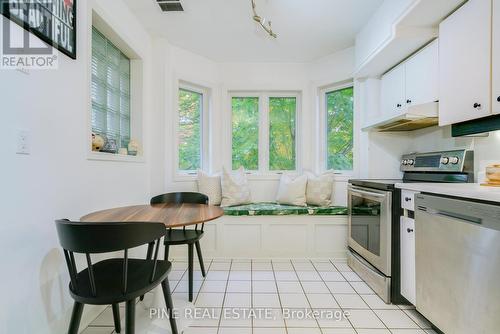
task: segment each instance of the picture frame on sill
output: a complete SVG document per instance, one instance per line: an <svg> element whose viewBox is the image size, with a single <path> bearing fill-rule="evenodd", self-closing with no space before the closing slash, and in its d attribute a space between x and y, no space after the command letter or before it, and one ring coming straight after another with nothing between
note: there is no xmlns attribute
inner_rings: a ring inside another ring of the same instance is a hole
<svg viewBox="0 0 500 334"><path fill-rule="evenodd" d="M76 0L32 0L28 1L24 0L0 0L0 12L2 15L39 38L47 44L55 48L72 59L76 59Z"/></svg>

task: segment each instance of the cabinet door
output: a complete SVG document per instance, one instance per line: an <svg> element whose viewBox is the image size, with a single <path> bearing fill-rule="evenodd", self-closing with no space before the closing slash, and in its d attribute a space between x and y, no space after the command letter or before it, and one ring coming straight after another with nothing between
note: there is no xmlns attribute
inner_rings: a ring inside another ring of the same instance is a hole
<svg viewBox="0 0 500 334"><path fill-rule="evenodd" d="M401 263L401 295L405 297L410 302L415 306L416 300L415 268L415 234L414 230L415 226L413 218L401 217L400 226L400 233L401 249L400 253L401 257L400 261Z"/></svg>
<svg viewBox="0 0 500 334"><path fill-rule="evenodd" d="M406 61L405 66L405 82L406 98L405 103L409 106L423 104L433 102L438 100L438 81L439 65L438 41L436 40L430 44Z"/></svg>
<svg viewBox="0 0 500 334"><path fill-rule="evenodd" d="M441 126L483 117L491 115L491 54L491 0L470 0L440 24L439 31L439 91L440 95L439 114L439 122Z"/></svg>
<svg viewBox="0 0 500 334"><path fill-rule="evenodd" d="M382 116L396 115L404 111L405 107L405 96L404 83L405 85L404 76L404 72L405 70L403 65L399 65L383 76L381 82L381 112Z"/></svg>
<svg viewBox="0 0 500 334"><path fill-rule="evenodd" d="M500 0L493 0L493 23L492 37L493 43L492 48L493 48L492 52L493 56L492 61L492 111L496 114L500 114Z"/></svg>

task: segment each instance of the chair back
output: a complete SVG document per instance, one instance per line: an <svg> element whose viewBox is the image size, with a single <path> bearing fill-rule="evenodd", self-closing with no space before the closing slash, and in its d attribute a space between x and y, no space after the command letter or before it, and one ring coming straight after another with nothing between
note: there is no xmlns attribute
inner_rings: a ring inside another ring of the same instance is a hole
<svg viewBox="0 0 500 334"><path fill-rule="evenodd" d="M77 273L76 263L74 257L74 253L81 253L86 255L89 278L93 295L96 296L97 292L95 288L95 278L90 254L121 251L120 250L124 251L123 264L123 292L126 293L127 289L128 263L128 249L151 243L156 243L155 250L153 271L151 275L151 280L153 280L156 269L158 251L160 240L165 234L165 226L161 223L121 222L90 223L88 222L75 222L65 219L55 221L60 244L63 249L71 280L71 287L76 291L78 287L78 283L76 279Z"/></svg>
<svg viewBox="0 0 500 334"><path fill-rule="evenodd" d="M208 204L208 196L197 192L171 192L173 193L168 193L156 196L151 199L150 204L163 204L161 203L170 204L181 204L185 203L200 204Z"/></svg>

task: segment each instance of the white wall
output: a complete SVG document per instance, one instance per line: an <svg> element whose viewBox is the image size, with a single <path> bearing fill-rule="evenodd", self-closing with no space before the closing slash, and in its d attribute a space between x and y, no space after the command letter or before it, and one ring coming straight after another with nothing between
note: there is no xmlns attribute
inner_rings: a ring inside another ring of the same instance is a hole
<svg viewBox="0 0 500 334"><path fill-rule="evenodd" d="M355 59L356 69L360 68L366 61L370 58L390 39L394 32L394 25L405 10L406 10L417 1L413 0L385 0L379 8L375 12L367 23L360 32L356 35L356 46Z"/></svg>
<svg viewBox="0 0 500 334"><path fill-rule="evenodd" d="M298 154L301 155L302 168L318 172L317 155L317 96L319 88L325 85L351 80L354 60L353 47L312 63L216 63L208 59L171 45L165 40L155 42L157 52L165 54L165 72L157 77L158 87L163 87L165 94L164 108L166 117L165 123L168 134L164 140L165 146L165 190L196 190L195 177L176 177L175 166L175 152L174 148L175 136L174 130L177 107L174 103L178 80L182 80L210 88L212 93L210 116L210 144L211 156L210 171L219 172L224 165L230 168L231 160L230 135L230 113L228 92L234 90L281 91L301 91L302 101L299 125L302 139L298 146ZM250 184L254 201L274 201L280 176L269 177L249 176ZM336 187L338 193L334 200L341 206L346 203L346 179L341 177Z"/></svg>
<svg viewBox="0 0 500 334"><path fill-rule="evenodd" d="M413 134L412 146L409 148L413 151L434 151L460 149L464 148L474 150L474 160L475 164L474 169L476 181L485 170L485 166L493 162L500 163L500 130L491 132L488 137L461 137L455 138L451 137L451 126L447 126L441 128L437 127L415 131Z"/></svg>
<svg viewBox="0 0 500 334"><path fill-rule="evenodd" d="M63 333L67 331L72 304L68 291L68 275L55 230L54 219L61 218L77 219L86 213L96 210L115 206L146 202L150 196L151 146L145 142L146 162L135 163L87 160L87 137L89 108L88 61L90 56L87 44L90 37L90 20L89 9L94 1L78 1L77 40L78 59L73 60L59 53L59 66L57 70L31 71L29 75L16 71L2 70L0 74L0 110L2 119L0 123L1 191L0 209L2 216L0 227L1 279L0 333ZM138 50L143 57L145 73L145 95L143 107L145 131L154 120L154 110L151 104L150 86L151 80L151 38L120 0L111 1L97 0L108 21L128 44ZM16 155L16 129L28 129L31 135L31 155ZM86 307L83 318L88 318L92 312L92 307Z"/></svg>
<svg viewBox="0 0 500 334"><path fill-rule="evenodd" d="M474 151L474 170L476 183L482 181L482 174L484 174L485 166L492 163L500 163L500 131L491 132L488 137L459 137L455 138L451 136L451 126L441 127L436 127L438 126L409 132L393 133L365 133L361 135L364 137L364 144L361 151L363 167L360 172L360 177L375 178L398 178L403 175L399 171L400 159L403 154L413 152L428 152L459 149L468 149Z"/></svg>

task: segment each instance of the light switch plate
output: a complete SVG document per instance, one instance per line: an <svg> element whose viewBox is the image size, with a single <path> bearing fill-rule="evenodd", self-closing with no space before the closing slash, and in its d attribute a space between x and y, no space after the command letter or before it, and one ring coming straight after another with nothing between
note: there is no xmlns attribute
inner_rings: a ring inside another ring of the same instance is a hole
<svg viewBox="0 0 500 334"><path fill-rule="evenodd" d="M18 154L29 155L30 153L30 133L28 130L24 129L19 129L17 132L17 148L16 153Z"/></svg>

